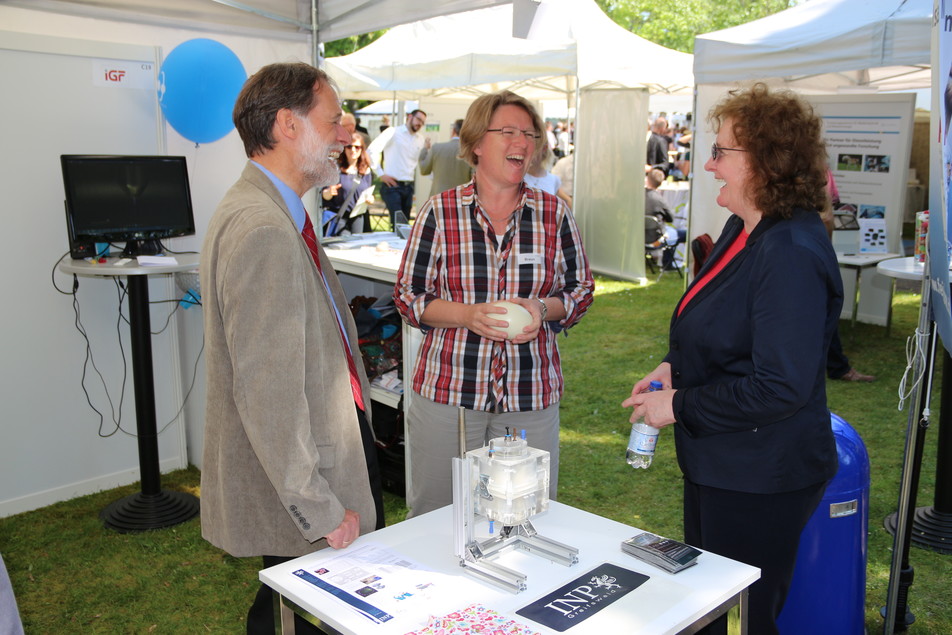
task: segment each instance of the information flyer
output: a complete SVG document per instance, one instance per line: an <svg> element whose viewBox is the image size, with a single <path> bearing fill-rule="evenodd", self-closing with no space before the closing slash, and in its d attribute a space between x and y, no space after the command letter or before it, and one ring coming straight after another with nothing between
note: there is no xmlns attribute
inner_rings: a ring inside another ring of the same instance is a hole
<svg viewBox="0 0 952 635"><path fill-rule="evenodd" d="M397 552L375 543L369 543L361 547L345 551L324 560L312 567L294 570L291 574L323 595L326 599L348 609L364 618L367 633L386 635L402 634L424 627L429 618L465 608L479 588L476 582L432 571Z"/></svg>

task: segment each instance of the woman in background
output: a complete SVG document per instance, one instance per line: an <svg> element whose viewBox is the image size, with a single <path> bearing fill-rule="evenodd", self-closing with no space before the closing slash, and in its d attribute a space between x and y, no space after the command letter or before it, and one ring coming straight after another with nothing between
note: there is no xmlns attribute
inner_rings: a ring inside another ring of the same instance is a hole
<svg viewBox="0 0 952 635"><path fill-rule="evenodd" d="M760 82L749 89L733 91L710 112L717 136L705 169L723 183L716 201L732 213L709 258L677 305L671 323L668 352L662 364L635 385L624 405L657 429L673 424L678 462L684 476L684 538L690 544L761 568L761 578L749 588L749 632L760 634L778 633L775 621L783 606L793 573L800 535L839 464L826 401L825 359L842 307L842 287L836 257L818 212L825 202L827 156L820 136L821 121L808 103L790 91L772 92ZM662 381L665 390L643 394L651 380ZM717 620L709 632L726 633L726 620Z"/></svg>
<svg viewBox="0 0 952 635"><path fill-rule="evenodd" d="M571 206L571 197L562 189L562 181L560 177L549 171L546 167L552 154L547 144L540 140L539 146L542 150L534 155L524 179L528 185L557 196L563 200Z"/></svg>
<svg viewBox="0 0 952 635"><path fill-rule="evenodd" d="M340 168L340 183L322 189L324 236L334 236L346 231L350 233L360 233L370 228L365 226L366 213L354 215L352 213L357 204L362 202L373 203L373 192L372 173L369 160L365 152L366 146L365 135L356 131L352 136L351 144L344 146L344 152L338 156L338 164Z"/></svg>

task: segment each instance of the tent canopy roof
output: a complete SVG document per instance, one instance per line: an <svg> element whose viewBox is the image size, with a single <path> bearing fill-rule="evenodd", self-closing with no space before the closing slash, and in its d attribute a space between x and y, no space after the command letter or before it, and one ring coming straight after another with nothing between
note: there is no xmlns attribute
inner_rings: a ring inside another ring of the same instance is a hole
<svg viewBox="0 0 952 635"><path fill-rule="evenodd" d="M833 90L843 86L877 86L885 91L930 87L932 0L811 0L800 5L750 23L698 36L695 41L694 71L697 83L723 83L778 76L795 85L801 83L813 88Z"/></svg>
<svg viewBox="0 0 952 635"><path fill-rule="evenodd" d="M266 33L270 37L287 37L305 39L310 32L312 0L3 0L8 4L72 15L185 28L201 28L205 30L258 34ZM329 41L377 30L424 18L512 2L511 0L368 0L316 0L319 41Z"/></svg>
<svg viewBox="0 0 952 635"><path fill-rule="evenodd" d="M563 98L575 90L576 76L580 87L601 86L643 87L653 92L672 93L692 88L691 56L656 45L630 33L610 20L592 0L543 0L539 3L514 3L429 19L393 28L375 42L351 55L327 59L327 68L345 95L370 99L437 97L471 98L476 95L508 87L533 100ZM526 4L533 4L534 18L527 39L513 37L514 11L517 24Z"/></svg>

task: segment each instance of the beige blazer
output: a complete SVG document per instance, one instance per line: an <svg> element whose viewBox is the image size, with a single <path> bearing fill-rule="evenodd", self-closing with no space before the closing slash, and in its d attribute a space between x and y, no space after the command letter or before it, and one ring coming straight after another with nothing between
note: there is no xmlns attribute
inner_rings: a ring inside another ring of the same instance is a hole
<svg viewBox="0 0 952 635"><path fill-rule="evenodd" d="M430 196L434 196L444 191L466 183L472 178L472 170L468 163L458 157L460 145L457 137L446 142L434 144L429 150L425 148L421 151L419 166L421 175L433 174L433 182L430 192Z"/></svg>
<svg viewBox="0 0 952 635"><path fill-rule="evenodd" d="M281 196L266 175L249 162L214 214L203 245L200 268L204 317L207 397L201 495L202 537L235 556L298 556L327 546L323 538L341 523L346 508L360 513L361 534L374 530L376 518L345 357L332 302L339 308L354 347L358 336L340 284L322 248L319 255L334 298L329 297L307 248ZM369 419L369 391L359 355L355 352Z"/></svg>

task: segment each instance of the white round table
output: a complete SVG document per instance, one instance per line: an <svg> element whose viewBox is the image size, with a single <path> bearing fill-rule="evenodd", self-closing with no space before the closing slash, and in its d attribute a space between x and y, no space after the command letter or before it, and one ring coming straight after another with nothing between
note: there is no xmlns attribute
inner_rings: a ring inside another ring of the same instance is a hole
<svg viewBox="0 0 952 635"><path fill-rule="evenodd" d="M876 269L878 274L892 278L892 285L887 315L886 330L886 335L889 336L891 328L892 302L897 279L910 280L922 280L924 273L924 263L917 262L915 256L911 257L893 258L879 262Z"/></svg>

